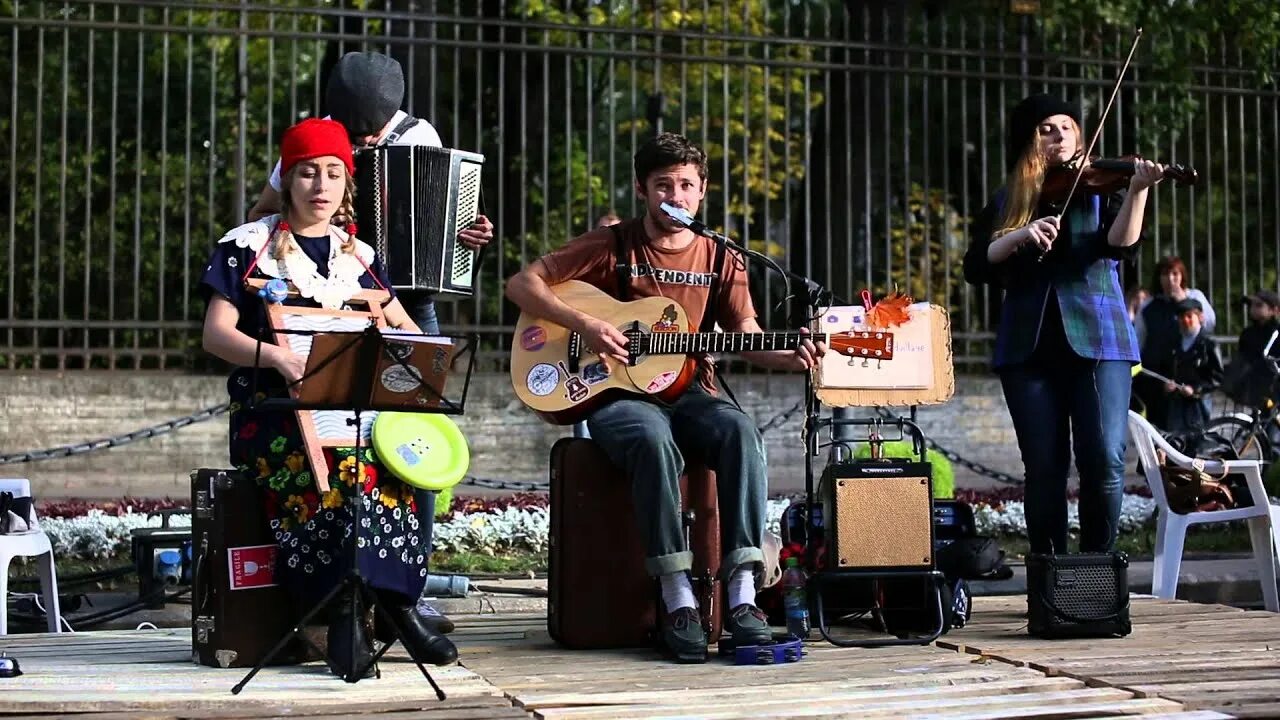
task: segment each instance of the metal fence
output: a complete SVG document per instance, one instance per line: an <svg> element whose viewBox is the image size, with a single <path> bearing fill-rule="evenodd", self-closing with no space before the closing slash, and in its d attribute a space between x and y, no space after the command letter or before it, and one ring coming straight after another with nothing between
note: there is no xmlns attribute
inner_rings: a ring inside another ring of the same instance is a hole
<svg viewBox="0 0 1280 720"><path fill-rule="evenodd" d="M664 0L655 2L294 0L268 4L226 1L0 2L0 75L10 83L7 114L0 111L0 157L5 159L4 305L0 319L0 364L8 368L188 368L200 366L199 327L204 305L196 286L216 238L242 221L274 162L280 131L302 117L322 113L326 72L344 51L378 49L399 58L407 74L406 109L434 124L447 145L485 153L484 202L498 229L476 295L441 307L446 328L481 332L489 361L499 365L516 310L502 300L502 281L526 262L593 226L604 212L636 213L630 162L635 147L657 128L682 131L708 149L712 163L704 220L834 289L841 298L897 287L952 308L957 364L985 364L996 298L961 279L966 224L1003 180L1005 109L1028 91L1048 90L1084 100L1090 119L1099 116L1120 60L1098 51L1098 38L1047 32L1036 17L924 14L887 2ZM1202 181L1196 188L1159 187L1150 203L1147 244L1125 280L1147 284L1155 257L1179 253L1219 311L1218 335L1234 336L1248 320L1236 299L1245 291L1277 287L1280 195L1278 95L1224 53L1194 67L1194 80L1176 89L1154 80L1140 53L1097 149L1104 156L1133 152L1197 167ZM780 282L755 269L755 296L766 326L782 324ZM1173 130L1150 113L1172 106L1186 118ZM1130 39L1118 30L1101 47L1125 48Z"/></svg>

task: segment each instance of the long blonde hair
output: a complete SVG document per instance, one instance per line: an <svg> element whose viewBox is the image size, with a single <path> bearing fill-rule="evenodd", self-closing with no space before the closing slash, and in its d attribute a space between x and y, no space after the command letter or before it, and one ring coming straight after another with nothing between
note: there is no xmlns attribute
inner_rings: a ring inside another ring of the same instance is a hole
<svg viewBox="0 0 1280 720"><path fill-rule="evenodd" d="M1039 130L1037 125L1030 142L1006 178L1003 214L992 237L997 238L1022 227L1029 223L1037 209L1047 166L1039 141ZM1076 144L1080 144L1083 133L1078 123L1073 118L1071 123L1076 135Z"/></svg>
<svg viewBox="0 0 1280 720"><path fill-rule="evenodd" d="M335 215L347 218L346 230L348 234L341 247L343 253L354 254L356 245L356 226L353 220L354 210L353 200L355 189L354 178L347 173L343 198ZM292 230L286 222L279 223L272 239L274 246L272 256L277 260L283 259L286 255L298 249ZM290 168L281 178L282 218L286 218L293 206L290 190L291 185L301 167L300 163Z"/></svg>

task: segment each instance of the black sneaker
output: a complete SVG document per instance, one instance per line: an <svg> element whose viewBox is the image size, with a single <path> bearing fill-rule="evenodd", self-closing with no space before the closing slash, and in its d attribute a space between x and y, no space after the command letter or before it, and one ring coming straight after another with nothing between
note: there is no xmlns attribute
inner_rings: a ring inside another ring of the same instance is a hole
<svg viewBox="0 0 1280 720"><path fill-rule="evenodd" d="M708 657L707 638L698 610L684 606L667 615L661 630L662 639L666 650L678 663L705 663Z"/></svg>
<svg viewBox="0 0 1280 720"><path fill-rule="evenodd" d="M726 619L724 625L724 631L732 636L732 640L735 647L740 647L762 645L772 643L773 635L764 612L752 604L744 603L733 608Z"/></svg>

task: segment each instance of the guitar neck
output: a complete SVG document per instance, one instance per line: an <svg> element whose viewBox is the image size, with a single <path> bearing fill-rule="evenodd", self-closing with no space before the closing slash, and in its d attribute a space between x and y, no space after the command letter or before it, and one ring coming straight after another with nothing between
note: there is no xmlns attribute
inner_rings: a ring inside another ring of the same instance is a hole
<svg viewBox="0 0 1280 720"><path fill-rule="evenodd" d="M654 332L646 336L648 354L689 354L795 350L805 338L815 342L828 340L826 334L803 334L790 332L734 333L720 333L716 332L700 333Z"/></svg>

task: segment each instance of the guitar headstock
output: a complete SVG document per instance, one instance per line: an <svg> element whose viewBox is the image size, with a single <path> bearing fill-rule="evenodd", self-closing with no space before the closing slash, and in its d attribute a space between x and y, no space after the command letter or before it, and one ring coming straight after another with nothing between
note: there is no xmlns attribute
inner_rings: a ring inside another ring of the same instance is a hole
<svg viewBox="0 0 1280 720"><path fill-rule="evenodd" d="M859 358L883 360L892 360L894 349L894 337L893 333L881 330L850 330L830 335L828 345L832 351L854 358Z"/></svg>

